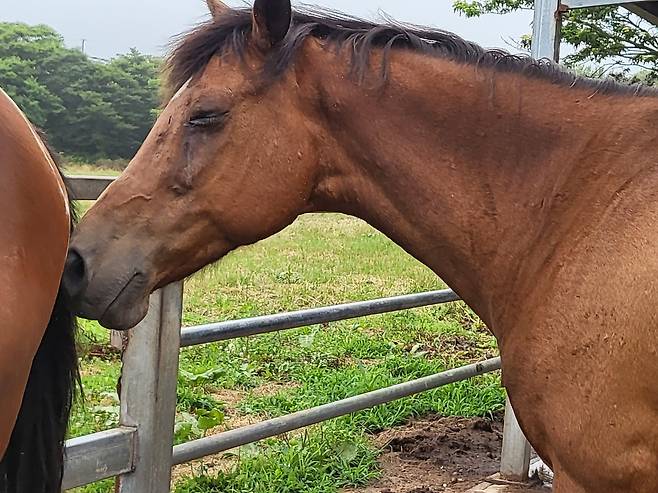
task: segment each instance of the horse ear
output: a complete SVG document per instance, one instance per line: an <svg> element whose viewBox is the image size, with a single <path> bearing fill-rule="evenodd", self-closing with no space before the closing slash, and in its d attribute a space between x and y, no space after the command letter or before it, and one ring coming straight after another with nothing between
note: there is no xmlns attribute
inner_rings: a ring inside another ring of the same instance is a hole
<svg viewBox="0 0 658 493"><path fill-rule="evenodd" d="M225 13L231 9L220 0L206 0L207 5L213 18L217 19Z"/></svg>
<svg viewBox="0 0 658 493"><path fill-rule="evenodd" d="M253 39L257 46L267 51L283 41L289 31L292 20L292 9L290 0L256 0L253 9L253 20L252 33Z"/></svg>

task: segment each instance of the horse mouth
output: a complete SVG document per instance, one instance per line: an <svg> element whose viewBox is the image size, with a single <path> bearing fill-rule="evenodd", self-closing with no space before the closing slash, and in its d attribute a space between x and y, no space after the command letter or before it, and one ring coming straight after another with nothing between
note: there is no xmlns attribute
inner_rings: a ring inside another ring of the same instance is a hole
<svg viewBox="0 0 658 493"><path fill-rule="evenodd" d="M98 318L99 323L106 328L114 330L126 330L131 329L139 323L145 317L148 310L148 297L149 295L146 276L140 272L136 272L132 276L117 294L104 311Z"/></svg>

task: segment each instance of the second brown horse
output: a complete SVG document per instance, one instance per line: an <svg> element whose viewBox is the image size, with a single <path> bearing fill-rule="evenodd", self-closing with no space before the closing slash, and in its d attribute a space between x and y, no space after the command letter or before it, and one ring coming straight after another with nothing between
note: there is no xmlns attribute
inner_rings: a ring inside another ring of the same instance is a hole
<svg viewBox="0 0 658 493"><path fill-rule="evenodd" d="M76 382L78 378L75 339L75 319L66 294L59 289L70 235L72 216L66 189L51 154L34 128L13 101L0 88L0 214L2 224L0 235L0 493L60 493L63 469L63 448Z"/></svg>
<svg viewBox="0 0 658 493"><path fill-rule="evenodd" d="M292 13L289 0L257 0L253 10L231 10L218 1L209 2L215 19L184 38L169 60L170 83L175 94L124 175L112 185L85 218L74 237L66 280L82 314L113 328L131 328L145 315L150 291L184 277L233 250L274 234L308 211L337 211L364 218L441 276L485 321L497 338L503 361L504 381L523 428L536 450L555 470L555 493L655 493L658 489L658 155L658 98L652 90L578 78L546 63L483 49L444 31L392 25L376 25L331 13Z"/></svg>

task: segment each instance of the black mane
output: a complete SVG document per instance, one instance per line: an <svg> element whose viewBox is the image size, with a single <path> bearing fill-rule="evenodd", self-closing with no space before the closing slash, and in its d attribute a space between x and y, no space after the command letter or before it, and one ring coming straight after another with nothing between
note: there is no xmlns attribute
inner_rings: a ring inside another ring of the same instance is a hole
<svg viewBox="0 0 658 493"><path fill-rule="evenodd" d="M385 50L381 74L384 80L388 75L387 57L391 50L408 50L465 64L470 64L503 72L517 73L559 84L575 87L591 88L600 93L621 93L641 96L658 94L655 89L640 85L623 85L611 79L593 79L577 76L549 60L536 60L526 55L514 55L502 50L489 50L447 31L388 21L384 24L377 24L336 12L318 9L294 11L291 28L285 40L270 54L265 67L266 75L275 76L284 72L292 63L298 50L306 38L313 37L334 44L337 48L346 47L351 51L352 73L362 79L370 68L370 52L376 48ZM171 93L175 92L188 80L202 71L216 54L233 53L243 58L250 38L252 25L252 10L248 8L230 10L219 19L205 23L181 37L167 61L168 82Z"/></svg>

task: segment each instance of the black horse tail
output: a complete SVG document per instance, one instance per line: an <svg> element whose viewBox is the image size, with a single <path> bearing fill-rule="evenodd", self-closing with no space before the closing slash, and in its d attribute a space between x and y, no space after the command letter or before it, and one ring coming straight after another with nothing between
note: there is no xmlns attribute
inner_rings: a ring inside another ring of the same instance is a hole
<svg viewBox="0 0 658 493"><path fill-rule="evenodd" d="M0 465L0 493L60 493L63 473L64 447L70 413L79 379L75 337L76 323L65 292L61 288L49 323L33 362L17 421L4 457Z"/></svg>
<svg viewBox="0 0 658 493"><path fill-rule="evenodd" d="M34 359L18 417L6 453L0 464L0 493L60 493L64 466L64 447L70 414L80 383L76 343L76 319L68 297L61 285L50 320ZM71 229L75 221L74 210L71 206Z"/></svg>

